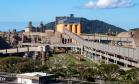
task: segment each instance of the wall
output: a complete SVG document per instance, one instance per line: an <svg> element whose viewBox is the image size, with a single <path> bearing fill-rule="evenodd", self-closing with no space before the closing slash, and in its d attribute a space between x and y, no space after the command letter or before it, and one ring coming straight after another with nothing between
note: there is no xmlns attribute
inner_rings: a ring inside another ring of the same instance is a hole
<svg viewBox="0 0 139 84"><path fill-rule="evenodd" d="M33 80L29 79L18 78L17 81L18 83L29 84L38 84L36 83L32 83L32 81Z"/></svg>
<svg viewBox="0 0 139 84"><path fill-rule="evenodd" d="M62 33L63 33L63 28L65 28L74 33L78 35L82 34L81 33L81 25L80 24L76 24L72 23L73 24L57 24L56 27L56 31Z"/></svg>

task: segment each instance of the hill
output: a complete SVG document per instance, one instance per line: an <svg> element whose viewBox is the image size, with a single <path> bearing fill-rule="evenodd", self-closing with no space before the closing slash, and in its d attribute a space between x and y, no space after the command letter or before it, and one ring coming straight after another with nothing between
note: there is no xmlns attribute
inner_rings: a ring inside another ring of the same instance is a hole
<svg viewBox="0 0 139 84"><path fill-rule="evenodd" d="M139 28L133 28L135 29L130 29L130 31L134 31L139 30Z"/></svg>
<svg viewBox="0 0 139 84"><path fill-rule="evenodd" d="M116 33L123 32L127 31L123 29L115 26L99 20L88 20L84 18L81 18L81 22L82 26L81 24L82 29L81 32L83 33L90 34L97 33L104 34L110 32ZM55 22L51 22L45 25L46 29L51 29L55 30Z"/></svg>
<svg viewBox="0 0 139 84"><path fill-rule="evenodd" d="M99 20L88 20L83 18L81 19L82 29L82 33L88 33L86 34L95 33L105 34L109 32L110 33L111 32L116 33L123 32L127 31L123 29L115 26Z"/></svg>

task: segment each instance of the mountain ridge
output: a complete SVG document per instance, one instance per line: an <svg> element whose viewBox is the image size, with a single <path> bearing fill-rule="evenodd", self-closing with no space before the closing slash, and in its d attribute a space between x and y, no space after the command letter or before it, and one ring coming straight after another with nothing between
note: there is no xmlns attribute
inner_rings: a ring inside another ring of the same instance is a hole
<svg viewBox="0 0 139 84"><path fill-rule="evenodd" d="M111 24L107 23L103 21L97 20L89 20L85 18L81 18L81 25L82 29L81 27L81 33L92 34L97 33L101 34L105 34L109 32L114 33L116 33L125 32L126 30L122 28L115 26ZM45 24L45 29L50 29L55 30L55 21Z"/></svg>

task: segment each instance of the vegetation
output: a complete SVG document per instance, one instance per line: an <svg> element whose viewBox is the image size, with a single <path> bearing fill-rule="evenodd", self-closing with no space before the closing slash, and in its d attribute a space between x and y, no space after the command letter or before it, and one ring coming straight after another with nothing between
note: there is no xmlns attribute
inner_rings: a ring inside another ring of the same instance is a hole
<svg viewBox="0 0 139 84"><path fill-rule="evenodd" d="M119 76L119 71L120 69L117 65L113 64L102 64L98 66L98 74L102 79L110 81L115 80L117 80Z"/></svg>
<svg viewBox="0 0 139 84"><path fill-rule="evenodd" d="M100 80L104 80L108 84L114 84L112 83L119 84L139 84L139 69L133 68L135 69L128 70L126 71L119 68L120 67L114 64L106 64L102 63L100 64L96 64L89 60L90 59L83 58L85 59L81 61L76 59L72 56L69 54L55 54L47 60L45 65L39 65L41 64L30 59L17 57L9 57L1 58L0 61L0 72L18 73L30 72L35 71L40 71L50 73L57 75L58 78L71 80L74 79L84 81L89 81L94 82L98 77Z"/></svg>
<svg viewBox="0 0 139 84"><path fill-rule="evenodd" d="M6 58L1 58L0 61L0 72L5 72L14 73L18 73L31 72L35 70L35 62L33 60L19 57L4 57Z"/></svg>

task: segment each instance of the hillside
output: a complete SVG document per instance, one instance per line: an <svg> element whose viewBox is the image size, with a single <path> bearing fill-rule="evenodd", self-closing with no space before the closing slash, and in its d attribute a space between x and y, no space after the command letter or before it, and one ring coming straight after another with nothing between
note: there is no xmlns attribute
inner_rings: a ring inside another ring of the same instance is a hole
<svg viewBox="0 0 139 84"><path fill-rule="evenodd" d="M49 22L51 23L47 23L45 26L46 29L50 29L55 30L55 22Z"/></svg>
<svg viewBox="0 0 139 84"><path fill-rule="evenodd" d="M110 32L116 33L117 31L117 33L127 31L123 29L115 26L102 21L96 20L88 20L84 18L81 18L81 22L82 26L81 24L82 29L81 32L83 33L90 34L95 33L99 33L104 34ZM54 31L55 27L55 22L51 22L45 25L46 27L46 29L53 29Z"/></svg>
<svg viewBox="0 0 139 84"><path fill-rule="evenodd" d="M130 29L130 31L134 31L139 30L139 28L133 28L135 29Z"/></svg>

